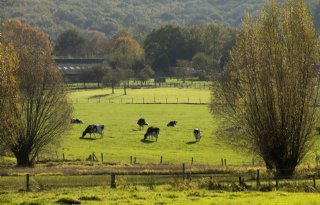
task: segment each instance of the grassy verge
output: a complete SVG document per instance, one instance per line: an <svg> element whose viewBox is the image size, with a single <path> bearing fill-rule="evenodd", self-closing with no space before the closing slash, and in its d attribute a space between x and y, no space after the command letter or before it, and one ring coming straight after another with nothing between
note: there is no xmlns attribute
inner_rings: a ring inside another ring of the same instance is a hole
<svg viewBox="0 0 320 205"><path fill-rule="evenodd" d="M63 202L81 202L81 204L187 204L193 205L196 204L207 204L218 205L222 204L227 205L235 204L240 205L273 205L277 204L296 205L315 205L320 204L318 193L302 193L272 192L267 193L259 192L236 192L210 191L198 189L184 191L186 190L178 190L169 185L165 185L161 186L135 186L125 187L114 190L103 186L99 187L89 187L65 188L35 192L0 192L0 204L56 204L59 202L63 204L68 204Z"/></svg>

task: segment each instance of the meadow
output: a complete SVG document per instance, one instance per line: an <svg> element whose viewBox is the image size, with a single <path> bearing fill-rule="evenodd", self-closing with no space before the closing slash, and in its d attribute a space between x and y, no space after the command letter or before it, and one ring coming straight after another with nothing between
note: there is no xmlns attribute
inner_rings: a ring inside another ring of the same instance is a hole
<svg viewBox="0 0 320 205"><path fill-rule="evenodd" d="M318 193L304 193L272 192L265 193L261 192L235 192L213 191L194 189L180 191L175 189L168 185L151 187L141 186L127 187L123 189L116 189L116 190L104 187L63 188L59 189L34 192L14 192L3 194L0 198L0 204L7 204L11 205L18 204L30 205L51 204L69 204L77 202L81 202L81 204L134 204L155 204L159 205L172 204L179 204L192 205L196 204L207 205L249 205L288 205L319 205L320 203Z"/></svg>
<svg viewBox="0 0 320 205"><path fill-rule="evenodd" d="M82 90L70 92L70 98L74 103L74 117L82 119L85 124L73 124L69 133L62 137L62 147L58 150L58 154L61 158L63 152L67 159L80 159L84 160L90 153L94 152L98 154L103 153L105 157L105 161L117 163L128 163L130 155L136 157L138 163L158 163L161 155L163 158L163 163L169 163L180 164L184 162L189 162L193 156L194 163L207 164L220 164L221 158L227 159L228 163L235 164L251 163L253 157L245 153L241 154L216 139L214 131L217 129L217 121L210 112L208 105L190 104L131 104L131 99L144 98L146 103L155 99L185 99L189 98L189 101L200 98L209 102L210 96L210 90L167 88L156 88L152 89L128 89L126 97L121 89L117 90L112 95L110 89ZM160 128L160 134L158 142L145 143L142 140L147 128L141 131L136 123L142 116L152 126L156 126ZM85 139L80 139L82 133L88 124L94 124L105 124L105 131L103 139L98 135L90 137L86 135ZM202 140L197 144L194 139L193 132L193 128L200 128L202 135ZM165 126L170 120L175 120L178 122L175 128ZM119 103L109 103L110 98L114 101L119 101L119 98L123 98L123 104ZM130 104L126 104L124 99L128 99ZM51 153L51 157L55 157L56 153Z"/></svg>
<svg viewBox="0 0 320 205"><path fill-rule="evenodd" d="M174 88L128 89L127 95L123 95L123 89L116 89L115 94L111 94L111 88L102 89L83 89L70 91L69 98L74 107L74 117L82 119L85 124L72 124L69 132L62 136L60 148L47 150L39 155L40 161L35 168L27 169L1 169L0 186L0 204L66 204L82 202L81 204L225 204L235 204L239 205L250 204L264 205L271 204L291 204L295 205L320 204L318 190L312 186L312 178L297 178L287 182L281 181L281 186L276 192L274 179L272 177L272 192L257 192L255 179L256 169L262 169L262 185L267 188L271 185L260 159L253 155L229 146L217 139L216 132L220 120L211 114L208 104L199 104L198 99L209 102L210 96L210 89ZM192 182L182 180L182 176L177 176L173 174L160 176L154 175L117 175L117 189L110 189L110 172L124 173L137 170L147 173L152 173L154 167L163 171L172 167L180 173L182 163L186 163L188 171L196 172L210 167L218 170L217 174L193 175ZM159 142L150 141L146 142L142 140L146 129L140 130L136 122L141 117L145 118L151 126L156 126L160 128ZM79 139L87 125L93 123L105 125L104 137L87 135L84 139ZM314 165L313 151L300 167L304 177L314 172L304 172L310 164ZM85 159L94 151L100 161L100 153L103 153L105 163L97 162L86 162ZM239 176L243 176L253 189L238 189L237 181ZM26 192L25 181L25 173L31 173L31 192ZM193 132L196 127L201 129L202 135L200 142L195 142ZM213 191L208 189L209 176L214 176L216 187ZM167 127L166 123L173 120L178 122L176 127ZM138 163L130 166L130 156L136 157ZM221 158L226 159L228 167L220 167ZM253 157L261 166L251 167ZM145 103L136 101L131 99L144 99ZM163 164L159 165L161 155L163 159ZM63 154L67 161L61 162ZM170 98L174 102L166 102ZM176 97L181 101L176 103ZM193 165L189 165L193 158Z"/></svg>
<svg viewBox="0 0 320 205"><path fill-rule="evenodd" d="M253 157L258 162L259 158L249 153L241 151L222 142L217 139L216 132L219 123L219 119L211 114L208 104L199 104L199 98L204 102L210 102L210 89L178 88L127 89L127 95L123 95L123 89L116 89L115 94L111 94L111 88L104 88L102 89L83 89L70 91L69 98L74 107L74 117L84 120L84 124L75 124L71 125L70 131L61 137L61 144L60 148L40 154L39 158L61 159L63 154L67 160L84 160L94 151L98 157L103 153L105 162L120 164L125 164L129 163L130 156L136 157L138 163L146 164L151 163L159 163L161 155L163 158L163 163L174 164L189 163L193 157L194 164L200 164L219 165L222 158L227 160L227 164L237 165L252 164ZM141 117L145 118L149 124L160 128L160 134L158 142L152 142L147 143L142 140L147 128L140 130L136 122ZM84 139L79 139L88 124L105 124L105 130L104 137L87 135ZM200 142L196 143L194 139L193 132L193 128L199 128L202 134L202 138ZM170 120L175 120L178 122L176 127L167 127L166 125ZM314 163L314 157L315 153L313 150L309 155L307 162ZM179 103L175 102L178 97ZM145 105L141 100L144 99Z"/></svg>

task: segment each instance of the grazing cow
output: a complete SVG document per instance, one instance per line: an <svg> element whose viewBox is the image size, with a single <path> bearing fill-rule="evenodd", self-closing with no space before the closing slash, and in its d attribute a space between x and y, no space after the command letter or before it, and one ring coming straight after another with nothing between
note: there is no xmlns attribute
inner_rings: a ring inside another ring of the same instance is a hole
<svg viewBox="0 0 320 205"><path fill-rule="evenodd" d="M196 141L200 141L201 136L200 129L196 128L195 128L193 132L194 134L195 139Z"/></svg>
<svg viewBox="0 0 320 205"><path fill-rule="evenodd" d="M156 143L157 141L160 130L159 128L155 127L149 127L147 130L146 134L144 136L144 140L146 140L148 136L155 137L156 139Z"/></svg>
<svg viewBox="0 0 320 205"><path fill-rule="evenodd" d="M81 119L73 118L71 120L71 124L83 124L83 121Z"/></svg>
<svg viewBox="0 0 320 205"><path fill-rule="evenodd" d="M99 125L91 124L93 125L88 125L84 132L83 133L81 138L84 138L85 135L89 133L90 135L91 138L91 134L95 134L96 133L100 134L101 137L103 137L104 127L104 125Z"/></svg>
<svg viewBox="0 0 320 205"><path fill-rule="evenodd" d="M170 121L167 125L167 127L175 127L177 123L177 121Z"/></svg>
<svg viewBox="0 0 320 205"><path fill-rule="evenodd" d="M139 125L140 129L141 130L142 130L144 126L148 126L149 125L145 120L144 118L140 118L137 123Z"/></svg>

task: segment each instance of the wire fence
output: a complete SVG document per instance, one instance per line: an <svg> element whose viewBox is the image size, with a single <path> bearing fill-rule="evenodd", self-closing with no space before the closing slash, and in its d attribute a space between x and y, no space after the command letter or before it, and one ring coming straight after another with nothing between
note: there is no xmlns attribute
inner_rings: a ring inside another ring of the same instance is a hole
<svg viewBox="0 0 320 205"><path fill-rule="evenodd" d="M196 97L189 97L185 96L187 97L176 97L178 98L170 97L158 97L160 98L154 97L145 97L138 98L134 97L127 97L107 98L100 97L94 98L81 99L79 98L72 98L68 100L72 103L98 103L119 104L192 104L205 105L210 103L210 100L206 98Z"/></svg>
<svg viewBox="0 0 320 205"><path fill-rule="evenodd" d="M211 82L201 81L190 81L182 82L184 81L176 82L171 82L155 83L151 81L149 81L142 83L138 81L130 81L128 82L123 82L115 84L114 87L116 89L122 89L126 87L126 88L133 89L138 89L159 88L181 88L202 89L210 89L211 87ZM67 84L67 86L71 89L85 89L106 88L111 88L112 84L108 83L106 84L88 83L73 83L71 84Z"/></svg>
<svg viewBox="0 0 320 205"><path fill-rule="evenodd" d="M275 190L292 191L319 192L319 170L315 170L311 175L305 173L298 175L277 177L276 173L258 169L254 169L244 172L221 173L217 172L213 172L201 173L192 171L192 167L183 164L180 171L172 173L114 173L95 175L33 175L29 174L16 176L0 176L0 186L1 190L13 190L38 191L58 188L81 187L99 187L122 188L132 186L147 186L151 187L159 185L171 185L174 187L187 189L192 187L202 188L212 190L241 191L247 190L262 191L271 191Z"/></svg>

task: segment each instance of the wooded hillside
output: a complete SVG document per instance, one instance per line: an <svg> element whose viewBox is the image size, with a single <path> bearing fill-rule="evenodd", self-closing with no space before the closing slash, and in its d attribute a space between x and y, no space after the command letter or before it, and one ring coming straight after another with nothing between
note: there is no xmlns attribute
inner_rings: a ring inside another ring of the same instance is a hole
<svg viewBox="0 0 320 205"><path fill-rule="evenodd" d="M197 24L204 24L213 21L237 27L240 23L245 10L250 9L257 12L264 1L260 0L162 0L62 0L2 0L0 3L0 20L11 18L17 18L30 24L38 26L50 34L53 39L60 33L67 29L74 28L78 28L82 30L88 30L99 31L107 35L111 35L120 29L127 28L136 32L142 32L158 26L161 24L186 24L190 25ZM309 3L314 4L315 0L308 0Z"/></svg>

